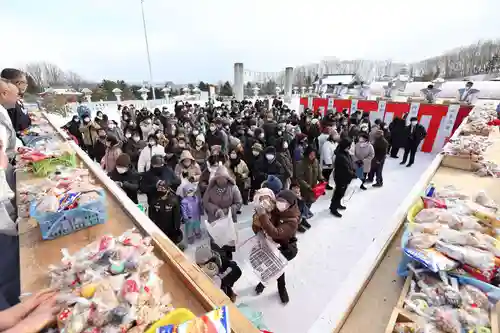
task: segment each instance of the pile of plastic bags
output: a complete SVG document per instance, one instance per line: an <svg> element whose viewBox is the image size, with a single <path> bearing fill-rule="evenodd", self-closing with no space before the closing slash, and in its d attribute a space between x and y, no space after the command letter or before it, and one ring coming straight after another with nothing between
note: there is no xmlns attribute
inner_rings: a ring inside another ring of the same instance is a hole
<svg viewBox="0 0 500 333"><path fill-rule="evenodd" d="M49 266L49 274L51 278L51 287L62 291L58 299L65 304L65 309L58 315L58 326L66 332L78 333L83 332L143 332L151 324L155 322L173 310L170 294L164 294L162 281L158 275L158 269L163 263L153 253L153 247L150 238L144 238L134 230L129 230L119 237L104 236L72 255L63 249L63 256L60 266Z"/></svg>

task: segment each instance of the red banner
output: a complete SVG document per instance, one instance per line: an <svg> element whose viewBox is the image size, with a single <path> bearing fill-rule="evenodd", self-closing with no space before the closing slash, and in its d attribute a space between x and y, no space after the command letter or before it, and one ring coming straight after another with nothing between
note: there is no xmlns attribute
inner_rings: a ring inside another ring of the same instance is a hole
<svg viewBox="0 0 500 333"><path fill-rule="evenodd" d="M440 127L442 119L447 116L449 106L441 104L434 104L420 103L418 111L418 116L419 120L424 116L429 116L430 118L427 130L427 136L424 141L421 148L425 152L431 152L435 141L441 128ZM411 103L399 102L386 102L384 117L384 122L389 123L396 117L400 117L409 112ZM379 108L379 102L370 100L357 100L357 109L366 112L378 112ZM456 119L455 119L452 133L456 130L462 121L472 110L473 106L460 106ZM340 99L335 99L333 105L339 113L345 108L349 109L350 114L352 100ZM327 111L328 105L328 99L324 98L314 98L313 103L313 110L315 111L322 107ZM308 108L309 99L306 97L300 98L300 104L304 106L304 109Z"/></svg>

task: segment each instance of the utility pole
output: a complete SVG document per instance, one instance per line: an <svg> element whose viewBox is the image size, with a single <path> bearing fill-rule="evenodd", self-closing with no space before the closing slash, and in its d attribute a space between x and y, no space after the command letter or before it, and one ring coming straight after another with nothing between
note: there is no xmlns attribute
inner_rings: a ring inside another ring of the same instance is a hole
<svg viewBox="0 0 500 333"><path fill-rule="evenodd" d="M144 0L141 0L141 6L143 25L144 31L144 35L146 47L149 72L150 86L152 90L152 96L154 101L156 98L155 93L155 89L153 83L152 69L150 53L149 48L148 38L147 31L145 16L144 9Z"/></svg>

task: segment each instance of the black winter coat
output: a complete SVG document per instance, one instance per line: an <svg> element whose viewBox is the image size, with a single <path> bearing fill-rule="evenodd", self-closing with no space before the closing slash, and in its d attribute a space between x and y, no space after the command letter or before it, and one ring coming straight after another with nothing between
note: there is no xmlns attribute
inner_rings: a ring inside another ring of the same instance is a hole
<svg viewBox="0 0 500 333"><path fill-rule="evenodd" d="M374 160L381 161L385 159L387 154L388 147L388 143L384 137L379 137L381 138L376 138L373 143L374 153Z"/></svg>
<svg viewBox="0 0 500 333"><path fill-rule="evenodd" d="M335 152L336 157L334 163L334 181L336 185L348 185L356 176L351 155L347 152L343 150L337 148Z"/></svg>
<svg viewBox="0 0 500 333"><path fill-rule="evenodd" d="M173 191L169 190L168 192L164 193L153 202L149 209L151 219L167 236L170 240L176 244L178 244L182 241L183 237L181 229L181 209L179 199L177 195Z"/></svg>
<svg viewBox="0 0 500 333"><path fill-rule="evenodd" d="M284 185L286 179L290 177L283 166L281 164L276 158L271 162L267 161L267 160L263 154L257 162L255 166L255 170L256 174L255 174L254 178L258 183L262 183L267 179L268 175L273 175L279 178Z"/></svg>
<svg viewBox="0 0 500 333"><path fill-rule="evenodd" d="M23 103L21 101L17 101L15 107L7 110L10 118L12 122L14 128L16 132L19 132L24 130L31 126L31 120L29 116L25 111Z"/></svg>
<svg viewBox="0 0 500 333"><path fill-rule="evenodd" d="M159 181L163 181L175 192L180 184L181 182L172 169L166 166L164 166L158 169L152 168L143 174L141 179L139 185L140 190L147 195L148 199L148 204L150 207L157 201L159 197L164 195L164 192L159 192L157 189L157 185Z"/></svg>
<svg viewBox="0 0 500 333"><path fill-rule="evenodd" d="M424 127L420 124L416 124L414 129L412 133L411 125L410 125L405 128L405 132L406 144L410 146L418 146L422 140L426 137L426 131Z"/></svg>
<svg viewBox="0 0 500 333"><path fill-rule="evenodd" d="M404 122L406 121L401 118L395 118L391 123L389 126L391 141L392 145L395 146L400 145L400 146L404 145L405 141L405 129L406 123Z"/></svg>
<svg viewBox="0 0 500 333"><path fill-rule="evenodd" d="M115 170L111 171L108 175L113 181L122 183L122 189L132 201L136 204L138 204L138 195L137 195L139 188L139 183L140 177L138 173L133 169L129 169L126 173L120 174Z"/></svg>
<svg viewBox="0 0 500 333"><path fill-rule="evenodd" d="M129 139L124 143L123 148L123 152L129 155L132 162L134 166L137 166L138 161L140 153L146 146L147 145L145 141L141 140L140 139L137 143L131 139Z"/></svg>
<svg viewBox="0 0 500 333"><path fill-rule="evenodd" d="M223 135L220 130L216 130L215 132L208 131L206 135L206 142L209 147L211 147L215 145L221 146L221 148L224 144L224 139Z"/></svg>

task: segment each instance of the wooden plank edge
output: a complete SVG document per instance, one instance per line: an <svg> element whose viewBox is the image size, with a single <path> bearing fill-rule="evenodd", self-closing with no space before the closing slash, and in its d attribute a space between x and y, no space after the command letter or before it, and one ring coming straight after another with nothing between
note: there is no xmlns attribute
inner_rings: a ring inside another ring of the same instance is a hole
<svg viewBox="0 0 500 333"><path fill-rule="evenodd" d="M130 199L105 173L74 141L68 141L70 146L87 167L102 184L111 193L122 208L131 218L133 223L142 231L153 238L153 242L155 246L162 254L166 262L176 270L188 289L193 293L207 311L212 310L223 305L227 305L230 310L230 319L234 333L260 332L241 313L225 294L219 289L213 283L199 267L191 262L171 241ZM65 139L70 138L64 132L52 123L48 117L46 118L54 129Z"/></svg>
<svg viewBox="0 0 500 333"><path fill-rule="evenodd" d="M392 333L400 313L400 309L404 309L404 301L410 290L411 282L413 278L413 274L414 273L410 272L406 279L400 294L398 301L395 306L392 313L391 318L388 323L385 332L388 333ZM396 314L395 318L394 314Z"/></svg>
<svg viewBox="0 0 500 333"><path fill-rule="evenodd" d="M359 289L350 296L350 300L345 308L345 311L341 312L340 318L333 323L334 326L333 333L339 333L366 287L388 251L390 245L399 231L404 225L406 218L406 214L411 207L431 180L441 165L444 155L440 152L431 163L431 164L422 175L417 183L412 189L403 202L398 207L392 219L393 221L397 221L394 228L387 239L382 249L377 256L371 268L368 273L352 271L346 280L348 284L352 284L352 281L360 280L356 274L362 274L366 279L360 284ZM458 138L469 117L465 117L450 139L450 140ZM322 317L327 317L324 311L318 320L322 320ZM452 143L447 142L442 150ZM343 290L354 289L347 287L339 289ZM334 301L338 302L340 298L334 297ZM316 331L310 329L309 333L315 333ZM357 267L361 266L358 263Z"/></svg>

